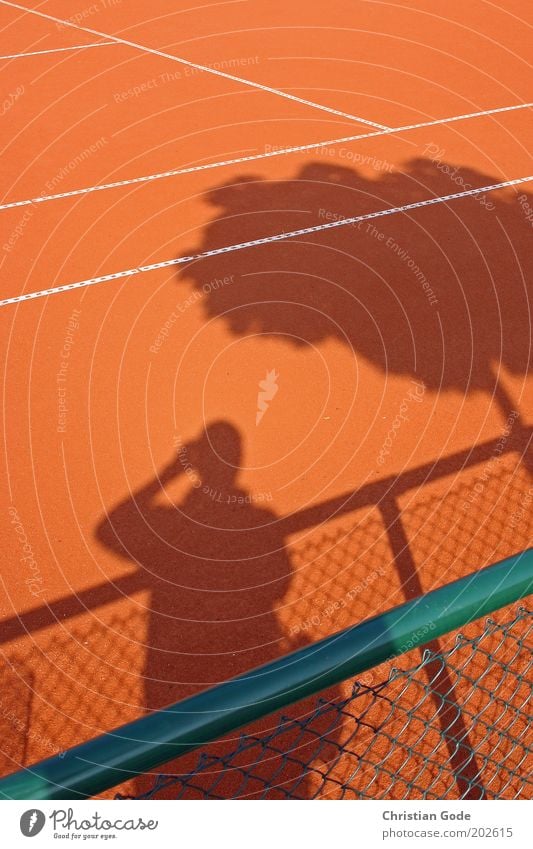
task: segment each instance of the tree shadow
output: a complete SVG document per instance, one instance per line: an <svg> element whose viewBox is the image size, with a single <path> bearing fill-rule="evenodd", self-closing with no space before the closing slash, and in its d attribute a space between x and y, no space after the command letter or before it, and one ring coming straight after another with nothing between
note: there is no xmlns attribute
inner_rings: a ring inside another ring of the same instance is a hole
<svg viewBox="0 0 533 849"><path fill-rule="evenodd" d="M466 393L478 390L493 393L503 412L509 413L510 403L497 379L500 363L513 374L523 375L531 368L531 319L528 289L532 260L530 251L531 223L526 219L533 197L517 191L489 193L337 227L320 232L190 261L179 274L180 282L192 282L202 298L206 317L220 317L233 334L263 333L283 336L295 346L316 345L329 339L338 339L385 373L414 376L432 390L454 389ZM352 169L315 161L303 167L289 180L275 181L245 176L213 188L206 200L217 212L187 255L195 255L239 243L494 184L502 179L469 169L420 158L408 161L402 173L383 173L371 180Z"/></svg>

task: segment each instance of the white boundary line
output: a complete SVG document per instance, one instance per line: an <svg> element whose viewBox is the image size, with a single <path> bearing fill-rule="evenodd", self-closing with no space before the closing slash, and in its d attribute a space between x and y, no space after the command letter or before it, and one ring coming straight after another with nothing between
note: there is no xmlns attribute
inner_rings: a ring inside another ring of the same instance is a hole
<svg viewBox="0 0 533 849"><path fill-rule="evenodd" d="M498 108L413 124L390 128L374 132L339 138L297 146L284 148L278 150L193 166L127 179L72 190L55 194L38 196L34 198L0 204L0 211L13 208L87 194L94 192L148 182L170 177L202 171L284 155L290 153L301 152L344 143L417 129L440 125L463 120L481 117L533 107L533 102Z"/></svg>
<svg viewBox="0 0 533 849"><path fill-rule="evenodd" d="M489 192L531 181L533 181L533 175L491 185L416 202L398 207L389 208L375 212L304 228L227 246L200 253L154 263L76 282L0 300L0 307L61 293L160 269L179 265L205 258L256 246L289 239L384 216L390 215L461 198Z"/></svg>
<svg viewBox="0 0 533 849"><path fill-rule="evenodd" d="M0 60L5 60L33 56L49 54L76 50L80 50L111 45L115 45L115 41L108 41L104 42L92 43L80 45L36 51L31 51L14 54L0 56Z"/></svg>
<svg viewBox="0 0 533 849"><path fill-rule="evenodd" d="M109 34L75 24L70 21L53 16L35 9L31 9L8 0L0 0L2 5L14 8L29 14L36 15L43 18L105 39L168 59L190 67L228 79L232 81L294 101L304 105L361 123L376 127L380 129L387 129L384 125L320 104L301 98L284 91L280 90L236 76L220 70L189 61L175 55Z"/></svg>

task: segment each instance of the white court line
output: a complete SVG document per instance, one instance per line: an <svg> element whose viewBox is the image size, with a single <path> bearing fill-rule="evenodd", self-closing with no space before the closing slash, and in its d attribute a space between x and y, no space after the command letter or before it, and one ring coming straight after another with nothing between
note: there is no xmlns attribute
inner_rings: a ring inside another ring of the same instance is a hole
<svg viewBox="0 0 533 849"><path fill-rule="evenodd" d="M36 51L29 51L15 54L1 55L0 60L4 60L32 56L49 54L69 51L80 50L111 45L115 45L116 42L112 41L107 41L105 42L93 43L73 46Z"/></svg>
<svg viewBox="0 0 533 849"><path fill-rule="evenodd" d="M475 195L489 192L531 181L533 181L533 175L490 185L408 204L326 223L227 246L192 255L167 260L51 288L0 300L0 307L86 287L160 269L174 266L226 253L315 233L368 220Z"/></svg>
<svg viewBox="0 0 533 849"><path fill-rule="evenodd" d="M479 112L467 114L386 129L374 132L339 138L297 146L284 148L277 150L177 169L170 170L153 174L101 184L49 195L42 195L34 198L0 204L0 211L12 208L77 196L94 192L137 184L190 173L207 170L284 155L289 153L300 152L384 135L433 126L532 107L533 103L515 105L496 108Z"/></svg>
<svg viewBox="0 0 533 849"><path fill-rule="evenodd" d="M31 9L8 0L0 0L2 5L14 8L29 14L33 14L51 21L106 39L110 39L114 42L169 59L187 66L231 80L238 83L294 101L304 105L361 123L376 127L380 129L386 129L386 126L315 102L300 98L287 92L280 90L236 76L220 70L189 61L175 55L109 34L75 24L70 21L58 18L35 9Z"/></svg>
<svg viewBox="0 0 533 849"><path fill-rule="evenodd" d="M0 56L0 60L12 59L32 56L49 54L69 51L86 49L110 45L115 45L114 41L93 43L68 47L50 49L37 51L25 52L14 54Z"/></svg>

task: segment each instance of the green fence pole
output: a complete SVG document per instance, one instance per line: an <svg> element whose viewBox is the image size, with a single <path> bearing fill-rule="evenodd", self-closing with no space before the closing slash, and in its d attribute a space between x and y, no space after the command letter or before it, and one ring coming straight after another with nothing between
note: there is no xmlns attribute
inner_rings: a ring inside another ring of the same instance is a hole
<svg viewBox="0 0 533 849"><path fill-rule="evenodd" d="M0 780L0 799L62 799L91 797L130 778L153 769L257 719L380 664L412 647L414 637L420 636L420 645L533 593L533 548L523 552L447 585L270 663L73 748L64 754L43 761Z"/></svg>

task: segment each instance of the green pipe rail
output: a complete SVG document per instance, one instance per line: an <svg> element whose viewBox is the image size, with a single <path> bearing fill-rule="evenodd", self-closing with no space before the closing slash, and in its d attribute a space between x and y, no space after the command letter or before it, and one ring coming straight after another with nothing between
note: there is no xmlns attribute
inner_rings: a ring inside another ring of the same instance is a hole
<svg viewBox="0 0 533 849"><path fill-rule="evenodd" d="M66 799L91 797L142 773L158 767L188 752L288 705L355 676L405 652L416 634L424 633L421 645L533 593L533 548L520 553L401 605L304 648L75 747L60 755L47 759L0 780L0 799Z"/></svg>

